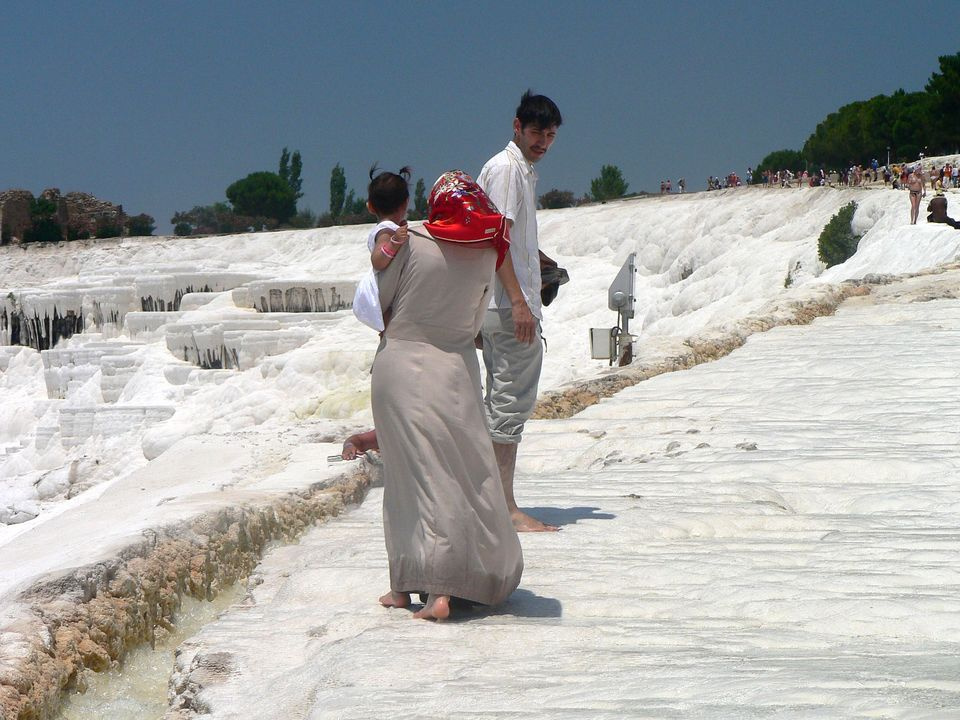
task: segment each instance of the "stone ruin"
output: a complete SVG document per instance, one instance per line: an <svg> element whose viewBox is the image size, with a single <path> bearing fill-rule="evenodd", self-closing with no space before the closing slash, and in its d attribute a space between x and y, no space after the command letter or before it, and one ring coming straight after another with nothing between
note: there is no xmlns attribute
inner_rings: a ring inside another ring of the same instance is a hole
<svg viewBox="0 0 960 720"><path fill-rule="evenodd" d="M10 237L13 242L19 242L25 231L33 225L29 207L34 197L32 193L26 190L12 189L0 192L0 225L2 229L4 238Z"/></svg>
<svg viewBox="0 0 960 720"><path fill-rule="evenodd" d="M90 237L94 237L99 227L106 225L123 228L127 218L121 206L97 198L89 193L69 192L62 196L58 188L48 188L41 193L40 198L48 200L56 206L54 218L63 230L65 241L71 234L75 237L85 234ZM35 197L30 191L19 189L0 191L0 225L3 237L14 243L21 242L25 233L32 225L30 206Z"/></svg>

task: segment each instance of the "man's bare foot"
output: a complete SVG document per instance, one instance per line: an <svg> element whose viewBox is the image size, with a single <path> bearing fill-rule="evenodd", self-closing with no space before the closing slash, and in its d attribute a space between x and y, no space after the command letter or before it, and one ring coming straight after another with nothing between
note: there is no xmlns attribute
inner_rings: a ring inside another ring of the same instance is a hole
<svg viewBox="0 0 960 720"><path fill-rule="evenodd" d="M559 530L559 527L546 524L530 516L518 509L511 513L511 517L514 527L517 532L555 532Z"/></svg>
<svg viewBox="0 0 960 720"><path fill-rule="evenodd" d="M379 603L385 607L404 608L410 606L410 597L409 593L399 593L390 591L379 598Z"/></svg>
<svg viewBox="0 0 960 720"><path fill-rule="evenodd" d="M449 596L443 595L435 595L431 594L426 605L420 610L414 613L413 617L417 619L430 619L443 620L449 617L450 613L450 600Z"/></svg>

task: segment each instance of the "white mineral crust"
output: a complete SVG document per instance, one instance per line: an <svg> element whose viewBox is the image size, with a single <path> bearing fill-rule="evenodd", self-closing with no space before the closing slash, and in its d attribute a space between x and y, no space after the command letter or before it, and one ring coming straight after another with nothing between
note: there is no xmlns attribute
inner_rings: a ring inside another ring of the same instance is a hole
<svg viewBox="0 0 960 720"><path fill-rule="evenodd" d="M558 535L523 535L527 566L521 590L505 607L463 623L421 624L375 605L387 582L376 494L355 513L313 531L302 546L277 550L260 569L252 602L202 633L179 659L178 679L221 717L365 717L426 715L576 717L670 716L947 717L960 703L955 660L960 640L957 545L957 390L960 233L944 225L909 225L906 192L875 189L736 190L634 199L539 213L541 244L571 275L543 319L546 352L541 392L617 378L604 361L589 360L589 328L614 325L606 290L628 253L637 252L636 365L687 367L694 349L743 347L723 360L641 382L567 420L532 421L521 449L518 497L534 513L565 527ZM202 456L230 472L268 477L288 461L244 449L309 429L328 444L370 424L369 373L378 338L348 310L355 284L369 268L365 226L201 238L148 238L0 250L0 559L0 607L39 578L97 561L134 533L201 508L164 499L187 497L203 444L222 449ZM817 258L817 237L830 217L851 200L859 203L852 226L863 235L857 255L828 270ZM847 301L835 317L761 332L835 301L841 282L873 281L872 295ZM229 654L234 671L217 684L197 684L191 657L218 652ZM46 348L55 319L78 319L78 331L47 350L9 347L19 312L21 343ZM242 501L211 486L203 510ZM283 481L284 492L310 484L309 472ZM951 210L960 210L960 193L950 192Z"/></svg>

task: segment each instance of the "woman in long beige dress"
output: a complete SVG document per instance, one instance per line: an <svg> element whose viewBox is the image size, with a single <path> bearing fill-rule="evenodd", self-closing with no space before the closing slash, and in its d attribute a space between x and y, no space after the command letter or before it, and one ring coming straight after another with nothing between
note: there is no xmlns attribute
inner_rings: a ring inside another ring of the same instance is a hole
<svg viewBox="0 0 960 720"><path fill-rule="evenodd" d="M450 597L491 605L504 601L518 586L523 567L521 547L508 513L483 410L474 339L485 314L497 253L493 248L480 249L413 235L378 278L381 307L391 313L372 370L372 404L377 436L384 463L384 527L390 574L390 591L380 599L385 606L409 606L411 592L429 593L428 602L414 617L444 619L449 613Z"/></svg>

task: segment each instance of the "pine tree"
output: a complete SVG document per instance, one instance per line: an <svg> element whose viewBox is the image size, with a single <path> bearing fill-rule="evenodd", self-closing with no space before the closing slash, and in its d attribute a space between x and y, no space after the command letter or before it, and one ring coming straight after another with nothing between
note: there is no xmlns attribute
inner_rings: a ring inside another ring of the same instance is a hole
<svg viewBox="0 0 960 720"><path fill-rule="evenodd" d="M302 173L302 163L300 151L294 151L292 156L287 147L283 147L279 165L278 174L290 188L294 192L295 200L299 200L303 195L301 190L302 186L301 171Z"/></svg>
<svg viewBox="0 0 960 720"><path fill-rule="evenodd" d="M425 186L423 178L419 178L416 184L414 194L414 208L409 214L411 220L422 220L427 218L428 207L428 203L425 192Z"/></svg>
<svg viewBox="0 0 960 720"><path fill-rule="evenodd" d="M290 154L286 146L285 148L284 146L279 163L278 175L289 185L290 180Z"/></svg>
<svg viewBox="0 0 960 720"><path fill-rule="evenodd" d="M303 197L301 172L302 170L302 163L300 151L294 151L291 157L290 164L290 170L288 184L294 192L296 201Z"/></svg>
<svg viewBox="0 0 960 720"><path fill-rule="evenodd" d="M629 184L624 179L621 171L617 166L609 165L602 166L600 176L591 181L591 194L594 200L599 201L604 201L621 197L625 195Z"/></svg>
<svg viewBox="0 0 960 720"><path fill-rule="evenodd" d="M346 180L344 171L338 162L332 169L330 183L330 216L335 224L338 220L343 212L346 195Z"/></svg>

